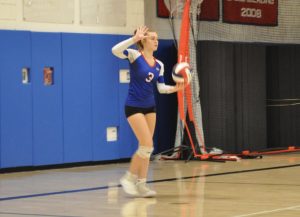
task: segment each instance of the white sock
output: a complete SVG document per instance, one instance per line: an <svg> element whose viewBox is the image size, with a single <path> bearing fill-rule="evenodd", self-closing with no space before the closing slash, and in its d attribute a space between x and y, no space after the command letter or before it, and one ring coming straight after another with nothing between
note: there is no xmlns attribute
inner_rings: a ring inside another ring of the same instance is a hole
<svg viewBox="0 0 300 217"><path fill-rule="evenodd" d="M136 182L137 178L137 175L134 174L129 171L126 172L126 177L128 180Z"/></svg>
<svg viewBox="0 0 300 217"><path fill-rule="evenodd" d="M140 178L138 179L137 180L137 184L146 183L146 178L141 178L143 179Z"/></svg>

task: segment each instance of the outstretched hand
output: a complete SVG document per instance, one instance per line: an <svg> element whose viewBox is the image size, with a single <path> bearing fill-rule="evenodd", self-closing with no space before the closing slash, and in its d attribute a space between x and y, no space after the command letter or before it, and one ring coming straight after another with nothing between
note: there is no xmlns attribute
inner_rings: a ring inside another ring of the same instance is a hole
<svg viewBox="0 0 300 217"><path fill-rule="evenodd" d="M144 39L145 38L150 37L146 35L146 33L148 30L149 29L145 26L140 26L142 27L138 27L134 36L133 37L134 41L137 42Z"/></svg>

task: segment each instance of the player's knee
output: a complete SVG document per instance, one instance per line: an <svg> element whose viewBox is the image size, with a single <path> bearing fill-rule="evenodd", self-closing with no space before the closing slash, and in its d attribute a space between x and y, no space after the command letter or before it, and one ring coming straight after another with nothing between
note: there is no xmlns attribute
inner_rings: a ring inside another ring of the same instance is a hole
<svg viewBox="0 0 300 217"><path fill-rule="evenodd" d="M136 154L140 157L144 159L149 159L154 149L153 148L153 147L140 145L137 151L136 150Z"/></svg>

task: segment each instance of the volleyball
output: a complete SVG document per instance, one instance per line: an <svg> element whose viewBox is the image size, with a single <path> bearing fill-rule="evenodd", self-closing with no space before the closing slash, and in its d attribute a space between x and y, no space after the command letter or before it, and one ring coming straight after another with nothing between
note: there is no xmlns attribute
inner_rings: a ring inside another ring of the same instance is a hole
<svg viewBox="0 0 300 217"><path fill-rule="evenodd" d="M191 79L191 73L189 64L186 62L180 62L182 63L177 63L173 68L172 72L172 76L173 80L177 83L178 81L179 83L184 82L188 84L190 83Z"/></svg>

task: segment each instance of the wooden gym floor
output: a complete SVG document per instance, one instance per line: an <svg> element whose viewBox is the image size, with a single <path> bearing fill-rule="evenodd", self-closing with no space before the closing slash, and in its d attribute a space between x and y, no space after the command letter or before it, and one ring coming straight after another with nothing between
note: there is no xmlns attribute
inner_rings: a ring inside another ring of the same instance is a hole
<svg viewBox="0 0 300 217"><path fill-rule="evenodd" d="M128 167L127 163L38 171L0 174L0 217L114 217L118 216L129 217L169 217L173 216L184 217L286 217L300 217L300 152L291 154L265 156L261 159L242 160L238 162L229 162L223 163L199 161L191 161L187 163L183 161L161 161L151 162L149 177L149 186L158 192L158 196L154 198L128 198L119 186L118 181Z"/></svg>

